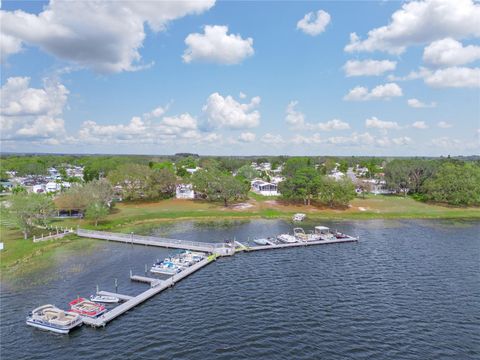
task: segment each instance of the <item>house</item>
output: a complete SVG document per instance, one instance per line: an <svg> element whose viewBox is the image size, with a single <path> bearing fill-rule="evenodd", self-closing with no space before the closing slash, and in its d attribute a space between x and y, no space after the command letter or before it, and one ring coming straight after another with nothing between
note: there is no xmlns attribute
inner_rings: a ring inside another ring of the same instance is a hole
<svg viewBox="0 0 480 360"><path fill-rule="evenodd" d="M256 193L265 196L276 196L280 195L277 184L273 183L270 183L260 179L256 179L252 181L251 182L251 190Z"/></svg>
<svg viewBox="0 0 480 360"><path fill-rule="evenodd" d="M374 194L375 195L381 195L392 194L396 193L392 190L387 188L386 181L382 180L372 179L370 180L363 180L364 183L369 183L371 188L370 193Z"/></svg>
<svg viewBox="0 0 480 360"><path fill-rule="evenodd" d="M54 182L48 182L45 186L45 190L47 193L59 191L61 188L61 184Z"/></svg>
<svg viewBox="0 0 480 360"><path fill-rule="evenodd" d="M335 170L329 175L328 176L338 181L344 178L345 176L346 175L342 172L337 170Z"/></svg>
<svg viewBox="0 0 480 360"><path fill-rule="evenodd" d="M176 198L179 199L193 199L195 198L195 194L193 188L191 184L178 184L176 188Z"/></svg>

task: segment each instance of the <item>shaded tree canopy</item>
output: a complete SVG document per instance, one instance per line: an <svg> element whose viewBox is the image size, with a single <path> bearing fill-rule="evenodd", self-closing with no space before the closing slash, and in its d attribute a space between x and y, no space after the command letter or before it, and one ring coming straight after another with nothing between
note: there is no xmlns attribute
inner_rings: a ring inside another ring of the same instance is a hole
<svg viewBox="0 0 480 360"><path fill-rule="evenodd" d="M422 187L422 191L426 200L436 201L459 206L480 206L480 166L473 164L452 163L448 162L442 165L434 176L426 180Z"/></svg>
<svg viewBox="0 0 480 360"><path fill-rule="evenodd" d="M218 169L210 168L211 169L199 170L192 177L192 183L194 190L198 193L205 199L211 201L223 201L224 205L227 206L229 202L245 198L249 189L249 185L227 173L223 172Z"/></svg>

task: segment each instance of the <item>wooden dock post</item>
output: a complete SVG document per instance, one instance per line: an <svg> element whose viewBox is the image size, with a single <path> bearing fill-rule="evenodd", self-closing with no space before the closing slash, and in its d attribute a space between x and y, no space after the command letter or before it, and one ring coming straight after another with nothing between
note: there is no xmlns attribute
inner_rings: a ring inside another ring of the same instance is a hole
<svg viewBox="0 0 480 360"><path fill-rule="evenodd" d="M115 292L118 293L118 280L119 279L115 278Z"/></svg>

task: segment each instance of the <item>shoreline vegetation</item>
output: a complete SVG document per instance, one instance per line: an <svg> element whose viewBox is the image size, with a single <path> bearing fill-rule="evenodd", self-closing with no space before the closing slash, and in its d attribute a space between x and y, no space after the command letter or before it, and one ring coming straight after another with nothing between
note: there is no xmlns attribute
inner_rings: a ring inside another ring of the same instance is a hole
<svg viewBox="0 0 480 360"><path fill-rule="evenodd" d="M336 220L343 221L386 219L480 219L480 207L453 207L420 202L410 197L396 196L368 195L364 198L357 197L345 209L334 209L311 205L301 205L285 202L280 199L256 195L250 197L248 201L232 204L225 208L222 203L172 199L150 202L123 202L117 204L112 212L95 227L92 222L84 219L64 219L54 220L52 226L94 228L99 230L121 232L134 232L145 226L162 225L178 221L246 220L261 219L279 219L291 221L292 215L299 212L307 214L307 220L316 222ZM29 268L48 264L48 259L60 248L80 250L87 246L94 246L95 242L70 235L62 239L33 243L32 239L24 240L21 232L10 228L2 223L0 229L4 249L0 253L0 272L8 277L25 271L25 263ZM40 230L35 234L40 236Z"/></svg>

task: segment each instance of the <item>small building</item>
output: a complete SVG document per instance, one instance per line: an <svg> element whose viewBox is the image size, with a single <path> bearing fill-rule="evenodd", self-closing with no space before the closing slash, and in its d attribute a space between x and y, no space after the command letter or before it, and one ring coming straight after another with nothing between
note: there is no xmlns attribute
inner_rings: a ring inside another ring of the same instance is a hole
<svg viewBox="0 0 480 360"><path fill-rule="evenodd" d="M48 182L45 186L45 190L47 193L59 191L61 188L61 184L54 182Z"/></svg>
<svg viewBox="0 0 480 360"><path fill-rule="evenodd" d="M258 179L254 179L256 180L251 181L251 190L256 193L265 196L276 196L280 195L277 184L264 181L265 180Z"/></svg>
<svg viewBox="0 0 480 360"><path fill-rule="evenodd" d="M338 181L344 178L345 176L345 174L344 173L340 171L335 170L329 175L328 176Z"/></svg>
<svg viewBox="0 0 480 360"><path fill-rule="evenodd" d="M179 199L194 199L195 197L195 193L191 184L178 184L176 188L176 198Z"/></svg>

